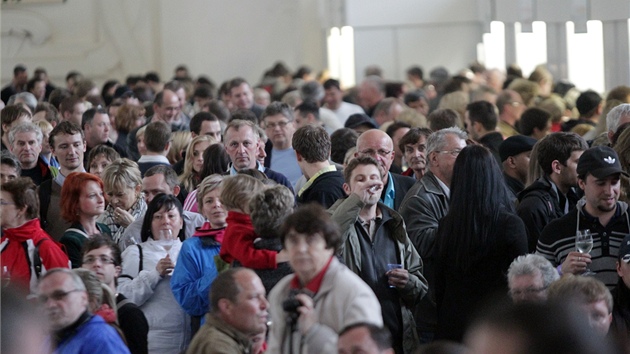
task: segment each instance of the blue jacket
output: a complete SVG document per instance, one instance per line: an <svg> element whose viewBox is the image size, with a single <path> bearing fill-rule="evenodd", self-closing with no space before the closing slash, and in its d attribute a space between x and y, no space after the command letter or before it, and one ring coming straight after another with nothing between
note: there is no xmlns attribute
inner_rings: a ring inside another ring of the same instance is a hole
<svg viewBox="0 0 630 354"><path fill-rule="evenodd" d="M183 243L171 280L171 286L174 297L183 309L191 316L202 316L209 311L209 292L211 284L218 274L217 268L215 264L215 257L219 256L220 243L210 236L203 237L193 237L188 239Z"/></svg>
<svg viewBox="0 0 630 354"><path fill-rule="evenodd" d="M54 353L73 354L91 354L97 352L103 354L118 354L131 353L115 329L109 325L98 315L94 315L87 321L79 326L72 336L62 338L57 347Z"/></svg>

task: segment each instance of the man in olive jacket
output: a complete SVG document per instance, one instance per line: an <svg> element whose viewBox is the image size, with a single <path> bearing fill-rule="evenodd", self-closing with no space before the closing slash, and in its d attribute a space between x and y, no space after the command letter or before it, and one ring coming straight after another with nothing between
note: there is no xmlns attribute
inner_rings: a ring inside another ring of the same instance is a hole
<svg viewBox="0 0 630 354"><path fill-rule="evenodd" d="M344 189L348 197L338 201L328 210L340 227L342 235L342 243L339 254L346 265L363 279L372 289L380 302L384 323L392 334L393 346L397 354L405 354L412 353L418 345L418 339L412 311L416 304L427 292L427 284L422 274L422 260L408 238L402 217L395 211L379 202L383 183L377 161L368 156L353 158L344 171L345 184Z"/></svg>

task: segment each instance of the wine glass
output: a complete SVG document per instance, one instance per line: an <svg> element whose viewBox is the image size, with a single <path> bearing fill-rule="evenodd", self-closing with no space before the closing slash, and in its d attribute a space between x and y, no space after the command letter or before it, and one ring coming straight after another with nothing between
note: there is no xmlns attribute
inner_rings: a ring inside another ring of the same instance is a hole
<svg viewBox="0 0 630 354"><path fill-rule="evenodd" d="M576 248L579 253L584 254L590 253L593 247L593 238L591 233L589 229L583 230L578 230L576 236ZM594 275L597 273L592 272L587 268L583 275Z"/></svg>
<svg viewBox="0 0 630 354"><path fill-rule="evenodd" d="M169 229L161 229L163 230L159 230L160 238L160 245L165 249L166 253L170 255L170 251L174 245L175 239L171 230Z"/></svg>

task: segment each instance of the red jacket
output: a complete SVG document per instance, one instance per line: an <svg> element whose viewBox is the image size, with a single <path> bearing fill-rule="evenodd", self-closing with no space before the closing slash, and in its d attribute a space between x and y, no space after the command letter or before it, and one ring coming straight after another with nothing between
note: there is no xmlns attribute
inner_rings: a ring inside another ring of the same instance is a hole
<svg viewBox="0 0 630 354"><path fill-rule="evenodd" d="M276 259L277 252L268 250L255 249L254 245L254 241L257 237L255 232L249 215L237 212L229 211L226 219L227 225L220 251L220 257L226 262L231 264L235 260L239 261L244 267L255 269L273 269L277 268Z"/></svg>
<svg viewBox="0 0 630 354"><path fill-rule="evenodd" d="M18 227L5 229L0 244L1 255L0 260L0 265L3 272L5 266L9 274L11 283L15 283L27 287L34 291L37 285L38 280L34 268L34 249L39 242L39 256L42 265L41 276L49 269L56 268L69 268L69 261L67 256L57 243L51 239L45 231L41 229L39 219L33 219ZM27 260L27 255L24 244L28 250L29 259Z"/></svg>

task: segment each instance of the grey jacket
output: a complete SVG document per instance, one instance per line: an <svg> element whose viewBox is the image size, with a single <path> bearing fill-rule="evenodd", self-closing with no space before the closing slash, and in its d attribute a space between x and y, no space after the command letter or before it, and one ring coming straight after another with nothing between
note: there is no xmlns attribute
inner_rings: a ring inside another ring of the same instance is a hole
<svg viewBox="0 0 630 354"><path fill-rule="evenodd" d="M393 222L387 223L389 233L396 242L399 256L403 264L403 268L409 271L409 280L404 289L399 289L404 331L403 336L403 346L405 354L413 352L418 344L418 340L414 318L412 312L417 303L425 296L428 290L427 282L422 274L423 268L422 260L410 241L406 231L403 219L396 211L379 202L378 207L387 210L393 219ZM328 210L332 217L339 225L342 235L342 243L338 253L346 265L356 274L360 274L361 266L361 251L358 236L354 225L364 204L355 194L351 194L348 198L339 200Z"/></svg>

